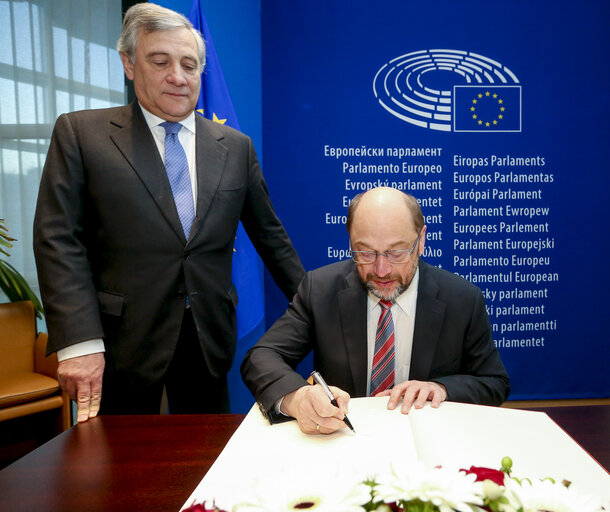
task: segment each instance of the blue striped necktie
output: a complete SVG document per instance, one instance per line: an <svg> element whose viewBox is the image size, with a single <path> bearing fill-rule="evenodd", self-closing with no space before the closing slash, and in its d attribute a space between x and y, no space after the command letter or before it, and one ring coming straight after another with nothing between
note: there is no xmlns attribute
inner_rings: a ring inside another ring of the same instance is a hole
<svg viewBox="0 0 610 512"><path fill-rule="evenodd" d="M178 133L182 126L180 123L166 121L160 124L166 131L165 144L165 165L177 210L186 239L188 240L191 227L195 218L195 214L192 188L187 160L185 152L178 138Z"/></svg>
<svg viewBox="0 0 610 512"><path fill-rule="evenodd" d="M375 350L373 360L371 376L370 397L394 386L395 374L394 369L395 365L394 338L394 325L391 310L393 302L381 300L379 302L382 309L377 327L375 343Z"/></svg>

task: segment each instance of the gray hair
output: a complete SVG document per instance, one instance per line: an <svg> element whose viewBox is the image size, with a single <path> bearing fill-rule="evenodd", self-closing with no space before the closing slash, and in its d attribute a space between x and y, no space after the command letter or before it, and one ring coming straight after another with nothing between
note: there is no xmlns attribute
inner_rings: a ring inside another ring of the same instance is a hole
<svg viewBox="0 0 610 512"><path fill-rule="evenodd" d="M199 31L195 29L189 20L181 14L171 10L152 3L138 3L129 8L125 14L123 22L121 34L117 43L117 50L127 55L132 63L135 63L135 58L137 42L138 37L141 29L146 33L176 29L179 28L187 28L194 35L198 49L198 54L200 65L200 71L202 72L205 65L205 44Z"/></svg>

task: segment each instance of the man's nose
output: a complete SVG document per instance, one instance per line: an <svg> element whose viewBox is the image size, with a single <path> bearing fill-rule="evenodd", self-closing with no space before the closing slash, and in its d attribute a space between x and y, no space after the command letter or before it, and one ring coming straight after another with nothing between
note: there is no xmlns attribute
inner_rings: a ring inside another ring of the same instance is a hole
<svg viewBox="0 0 610 512"><path fill-rule="evenodd" d="M381 276L385 276L391 272L392 266L387 259L386 254L378 254L374 263L374 271L376 275Z"/></svg>
<svg viewBox="0 0 610 512"><path fill-rule="evenodd" d="M185 72L184 71L179 63L172 66L169 73L167 77L167 81L175 85L184 85L186 82Z"/></svg>

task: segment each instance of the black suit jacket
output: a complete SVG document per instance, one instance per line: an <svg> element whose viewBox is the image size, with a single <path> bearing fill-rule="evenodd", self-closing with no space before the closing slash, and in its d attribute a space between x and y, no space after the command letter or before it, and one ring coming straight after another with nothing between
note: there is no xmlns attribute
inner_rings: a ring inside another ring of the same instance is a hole
<svg viewBox="0 0 610 512"><path fill-rule="evenodd" d="M266 414L278 399L306 384L305 380L293 369L313 349L314 366L330 384L345 390L353 397L365 397L367 385L367 293L361 283L354 262L348 260L323 267L307 274L288 310L247 354L241 368L243 378ZM509 379L493 341L490 323L480 289L458 276L420 261L418 290L409 380L434 380L447 388L448 400L499 406L509 394Z"/></svg>
<svg viewBox="0 0 610 512"><path fill-rule="evenodd" d="M34 246L49 335L49 352L89 339L104 337L106 348L106 375L114 375L143 384L157 380L165 372L175 349L188 295L200 342L209 370L215 376L223 376L229 369L234 355L236 332L235 308L238 300L231 278L232 254L236 230L240 219L258 252L286 297L291 298L305 272L274 209L250 139L237 131L196 115L197 214L188 241L183 233L164 165L138 103L124 107L76 112L60 116L56 122L40 186L34 225Z"/></svg>

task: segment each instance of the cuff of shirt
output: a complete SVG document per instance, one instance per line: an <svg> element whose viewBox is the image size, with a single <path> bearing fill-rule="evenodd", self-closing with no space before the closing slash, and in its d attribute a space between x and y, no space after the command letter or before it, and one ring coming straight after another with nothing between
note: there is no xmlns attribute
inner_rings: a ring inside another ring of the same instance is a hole
<svg viewBox="0 0 610 512"><path fill-rule="evenodd" d="M281 406L284 397L282 397L276 401L274 405L274 410L275 414L279 416L281 415L286 416L281 410Z"/></svg>
<svg viewBox="0 0 610 512"><path fill-rule="evenodd" d="M96 353L105 352L105 348L103 339L99 338L82 342L57 350L57 357L59 362L73 358Z"/></svg>

